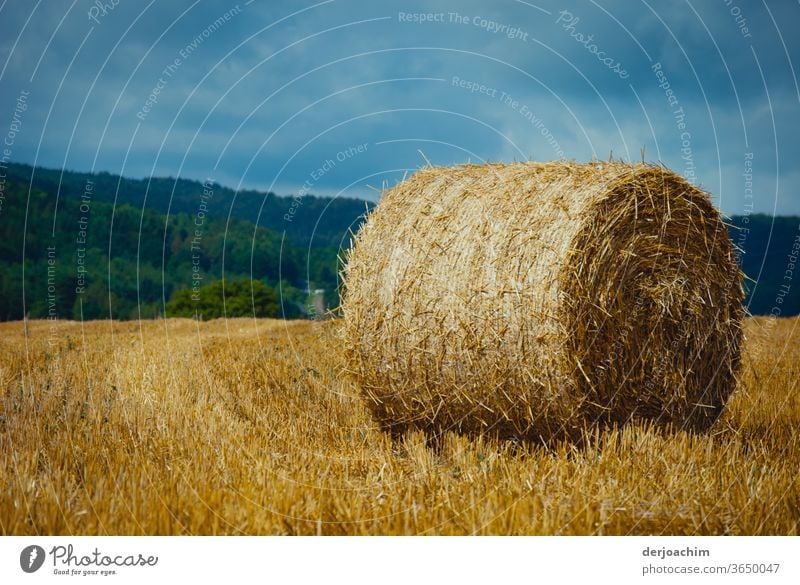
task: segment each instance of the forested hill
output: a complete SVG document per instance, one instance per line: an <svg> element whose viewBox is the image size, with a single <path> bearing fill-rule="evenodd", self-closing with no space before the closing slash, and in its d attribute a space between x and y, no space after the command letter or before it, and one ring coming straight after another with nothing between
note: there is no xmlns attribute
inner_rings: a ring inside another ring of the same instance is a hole
<svg viewBox="0 0 800 585"><path fill-rule="evenodd" d="M189 314L202 305L205 316L252 314L251 298L264 299L259 316L308 317L312 305L319 309L320 298L311 299L308 290L324 289L324 303L329 309L338 305L338 256L371 204L355 199L337 199L309 196L294 198L253 191L236 192L227 187L182 179L155 178L149 181L123 178L105 173L90 174L35 168L26 165L10 164L4 171L0 203L0 320L53 317L71 319L113 318L125 319ZM800 270L794 270L800 244L800 217L749 216L734 217L731 238L741 249L742 268L749 277L747 303L752 314L800 315ZM259 281L259 289L241 285L226 287L224 307L221 288L211 285L224 276L226 281ZM192 301L189 294L204 286L202 303ZM241 298L229 299L230 291L239 291Z"/></svg>
<svg viewBox="0 0 800 585"><path fill-rule="evenodd" d="M210 216L227 219L229 211L232 218L246 220L286 235L295 246L327 247L344 245L349 229L367 209L367 203L360 199L319 197L308 195L297 198L278 196L273 193L249 190L239 191L211 182L212 197L206 198ZM137 209L144 207L163 214L197 214L204 190L204 184L195 180L167 178L135 179L121 177L104 172L88 173L36 167L32 185L34 189L51 194L58 193L69 198L79 198L83 193L88 181L92 181L96 200L112 203L115 197L117 204L128 204ZM6 172L9 181L29 184L33 166L12 163Z"/></svg>
<svg viewBox="0 0 800 585"><path fill-rule="evenodd" d="M14 164L0 171L2 194L0 213L0 320L49 317L75 319L156 317L165 313L165 305L182 290L206 287L221 279L261 281L268 289L260 316L297 317L308 315L312 302L319 310L320 298L309 298L308 291L323 289L326 308L338 305L337 255L350 238L350 227L366 209L364 201L352 199L335 200L310 196L296 199L255 192L238 192L229 221L228 212L235 193L230 188L188 180L154 179L150 182L127 179L105 173L76 173L36 168L31 182L31 166ZM237 306L240 314L247 314L251 291L232 285L228 289L240 291L244 299L217 299L209 310L208 294L218 294L221 289L212 287L202 295L207 314L239 316L230 309ZM257 227L254 222L264 204ZM280 307L269 300L280 298Z"/></svg>

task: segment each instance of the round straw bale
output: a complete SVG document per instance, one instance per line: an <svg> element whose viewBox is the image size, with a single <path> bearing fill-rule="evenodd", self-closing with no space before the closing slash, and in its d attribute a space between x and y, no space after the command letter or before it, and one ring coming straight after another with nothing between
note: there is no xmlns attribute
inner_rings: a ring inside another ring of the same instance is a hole
<svg viewBox="0 0 800 585"><path fill-rule="evenodd" d="M412 426L430 431L491 432L501 436L538 440L578 437L591 424L622 424L636 418L693 430L707 429L718 417L735 384L740 352L743 290L728 229L707 194L664 167L620 162L548 163L523 162L423 169L385 194L356 236L344 270L343 331L348 367L378 422L393 431Z"/></svg>

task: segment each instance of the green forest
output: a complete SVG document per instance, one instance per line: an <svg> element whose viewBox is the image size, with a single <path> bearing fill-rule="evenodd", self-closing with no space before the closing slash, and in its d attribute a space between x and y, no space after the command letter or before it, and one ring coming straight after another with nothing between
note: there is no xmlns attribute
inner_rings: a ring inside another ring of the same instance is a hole
<svg viewBox="0 0 800 585"><path fill-rule="evenodd" d="M295 199L252 191L236 192L216 184L174 179L132 180L103 173L78 173L36 168L15 164L5 170L0 213L0 320L55 317L66 319L131 319L193 315L195 307L202 318L249 315L294 318L309 317L313 291L324 290L324 303L329 309L338 306L337 257L341 246L349 242L351 224L357 227L359 216L366 211L364 200L307 197Z"/></svg>
<svg viewBox="0 0 800 585"><path fill-rule="evenodd" d="M239 316L310 318L320 304L332 310L339 303L338 261L371 204L362 200L308 196L296 198L249 190L235 191L210 180L203 182L173 178L129 179L105 173L78 173L10 163L0 183L0 321L28 318L93 319L132 319L168 316L196 316L204 319ZM800 218L752 215L732 218L731 237L740 248L741 265L748 278L748 308L752 314L800 314L800 284L784 278L800 231Z"/></svg>

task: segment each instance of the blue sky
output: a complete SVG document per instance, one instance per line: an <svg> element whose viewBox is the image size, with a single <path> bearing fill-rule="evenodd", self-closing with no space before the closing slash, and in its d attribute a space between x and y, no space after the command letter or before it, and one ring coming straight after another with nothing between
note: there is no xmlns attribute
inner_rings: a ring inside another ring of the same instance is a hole
<svg viewBox="0 0 800 585"><path fill-rule="evenodd" d="M460 162L607 158L610 154L628 160L660 161L710 191L725 213L800 214L800 91L798 87L800 2L796 1L608 1L524 2L520 0L397 2L334 0L319 2L244 1L38 1L5 0L0 6L0 135L11 140L9 159L51 167L112 172L134 177L179 176L291 195L302 192L376 199L381 185L391 185L426 162L449 165Z"/></svg>

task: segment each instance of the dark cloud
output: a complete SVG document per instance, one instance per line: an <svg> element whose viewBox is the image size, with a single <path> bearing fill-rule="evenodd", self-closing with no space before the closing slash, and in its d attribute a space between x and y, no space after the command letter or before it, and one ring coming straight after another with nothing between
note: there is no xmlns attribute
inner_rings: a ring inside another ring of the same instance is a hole
<svg viewBox="0 0 800 585"><path fill-rule="evenodd" d="M800 42L790 27L800 16L798 3L569 1L565 2L375 2L340 0L316 3L223 1L145 3L128 1L65 3L47 0L37 3L5 2L0 15L0 114L0 129L5 135L22 91L29 93L20 131L14 138L12 160L51 166L112 171L132 176L165 175L215 179L228 184L272 189L286 195L308 186L312 192L375 197L372 187L394 182L429 159L436 165L463 161L608 157L639 158L640 152L698 180L730 215L748 210L743 173L745 157L752 157L755 211L800 214L800 177L794 164L800 151L800 99L794 67L800 62Z"/></svg>

